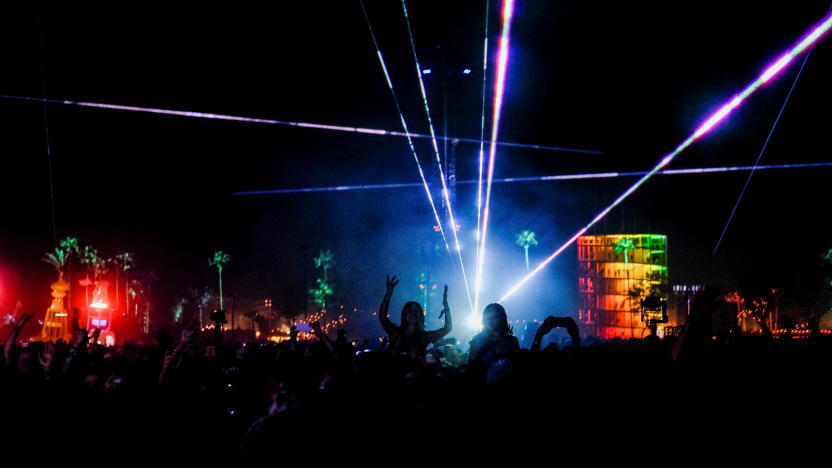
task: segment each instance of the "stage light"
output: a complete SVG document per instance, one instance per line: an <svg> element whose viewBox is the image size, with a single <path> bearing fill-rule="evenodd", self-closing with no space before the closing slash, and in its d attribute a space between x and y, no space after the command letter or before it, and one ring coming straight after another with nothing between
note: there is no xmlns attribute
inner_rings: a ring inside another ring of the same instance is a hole
<svg viewBox="0 0 832 468"><path fill-rule="evenodd" d="M462 73L466 75L469 75L471 73L471 69L470 68L467 68L463 69Z"/></svg>
<svg viewBox="0 0 832 468"><path fill-rule="evenodd" d="M427 75L432 73L432 70L430 69L424 69L423 72L424 75Z"/></svg>

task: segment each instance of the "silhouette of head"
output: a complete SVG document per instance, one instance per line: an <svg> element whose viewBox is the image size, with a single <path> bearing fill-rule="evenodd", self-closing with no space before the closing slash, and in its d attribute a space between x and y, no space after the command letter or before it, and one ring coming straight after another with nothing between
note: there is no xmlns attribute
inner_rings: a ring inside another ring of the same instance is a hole
<svg viewBox="0 0 832 468"><path fill-rule="evenodd" d="M499 303L493 303L486 306L483 312L483 320L484 330L491 334L510 334L510 330L505 309Z"/></svg>
<svg viewBox="0 0 832 468"><path fill-rule="evenodd" d="M414 325L419 330L424 330L425 326L424 321L424 313L422 307L418 302L410 301L405 304L402 309L400 322L402 327L405 327L409 325Z"/></svg>

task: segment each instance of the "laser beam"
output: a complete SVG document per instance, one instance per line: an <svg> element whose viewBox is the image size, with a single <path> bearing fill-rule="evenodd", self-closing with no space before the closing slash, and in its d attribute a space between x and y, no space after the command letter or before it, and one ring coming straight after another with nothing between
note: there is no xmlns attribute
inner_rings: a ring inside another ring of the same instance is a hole
<svg viewBox="0 0 832 468"><path fill-rule="evenodd" d="M435 205L431 192L430 187L426 179L411 137L407 125L406 120L403 114L382 54L364 5L363 1L359 1L372 40L377 52L377 56L397 111L413 157L417 167L418 172L440 233L447 251L451 256L451 250L440 218Z"/></svg>
<svg viewBox="0 0 832 468"><path fill-rule="evenodd" d="M297 188L231 192L232 196L313 193L410 188L422 187L424 184L418 183L399 183L351 185ZM743 171L800 168L831 167L832 162L821 162L817 163L803 163L772 165L711 167L660 170L656 175L680 175L703 174ZM565 174L529 177L503 178L494 178L493 183L541 182L626 177L644 176L648 171L639 172L608 172L577 174ZM478 184L480 180L463 180L456 183L460 185L469 185Z"/></svg>
<svg viewBox="0 0 832 468"><path fill-rule="evenodd" d="M35 102L71 106L174 116L192 118L295 127L330 131L355 133L373 135L399 137L418 139L430 139L431 135L415 133L406 133L392 130L303 122L299 122L271 119L249 117L215 113L135 106L37 97L0 94L0 99ZM512 142L496 142L499 146L538 150L568 152L583 154L602 155L602 151ZM476 144L480 144L482 139L455 137L442 135L435 137L439 140L455 141Z"/></svg>
<svg viewBox="0 0 832 468"><path fill-rule="evenodd" d="M649 179L668 165L683 151L722 122L750 96L758 89L767 83L782 71L801 53L823 36L832 26L832 14L828 14L821 22L816 25L794 46L782 55L772 64L765 68L758 78L751 83L738 94L708 117L695 131L671 152L664 156L650 171L645 174L606 208L599 213L588 223L524 277L509 289L498 301L502 302L512 295L551 262L590 228L602 219L613 209L627 198Z"/></svg>
<svg viewBox="0 0 832 468"><path fill-rule="evenodd" d="M442 195L446 205L455 247L465 287L466 293L472 312L475 310L473 302L471 298L469 283L465 269L456 227L457 226L454 215L450 197L450 193L447 187L446 178L443 170L436 137L432 120L430 113L430 109L422 76L422 69L419 61L406 4L406 0L402 0L402 6L415 65L416 72L419 83L423 105L427 119L437 166L442 187Z"/></svg>
<svg viewBox="0 0 832 468"><path fill-rule="evenodd" d="M480 140L478 156L478 166L477 195L476 200L477 216L476 239L478 246L475 257L475 276L479 270L480 256L480 250L479 246L481 229L482 206L483 200L482 198L484 161L485 112L487 81L488 47L488 29L490 10L490 1L486 0L485 5L484 33L483 48L482 84L481 101L481 125ZM475 307L473 316L477 315L478 303ZM477 274L476 278L480 278Z"/></svg>
<svg viewBox="0 0 832 468"><path fill-rule="evenodd" d="M477 256L477 264L475 284L475 311L479 310L479 297L482 286L482 276L485 258L491 191L491 187L493 180L496 151L496 144L499 128L499 122L502 108L509 51L510 29L514 5L514 0L503 0L501 19L501 32L498 47L498 56L493 103L492 124L486 182L486 193L482 216L482 224L480 232L480 239L479 252Z"/></svg>

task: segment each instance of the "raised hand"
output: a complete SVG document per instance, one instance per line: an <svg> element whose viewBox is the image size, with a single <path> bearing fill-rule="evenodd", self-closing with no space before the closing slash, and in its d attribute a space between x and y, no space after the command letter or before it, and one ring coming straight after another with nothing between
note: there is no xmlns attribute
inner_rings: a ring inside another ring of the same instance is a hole
<svg viewBox="0 0 832 468"><path fill-rule="evenodd" d="M51 342L47 342L43 350L39 354L38 359L40 364L45 371L48 371L51 365L54 356L55 350L55 345Z"/></svg>
<svg viewBox="0 0 832 468"><path fill-rule="evenodd" d="M93 344L97 344L100 336L101 330L100 328L95 328L90 338L90 343Z"/></svg>
<svg viewBox="0 0 832 468"><path fill-rule="evenodd" d="M392 294L393 291L396 286L399 282L394 274L391 278L391 276L387 275L385 283L387 292L387 294Z"/></svg>
<svg viewBox="0 0 832 468"><path fill-rule="evenodd" d="M541 325L538 329L537 334L542 336L546 334L556 327L557 321L554 316L547 316Z"/></svg>
<svg viewBox="0 0 832 468"><path fill-rule="evenodd" d="M18 333L33 316L33 314L22 314L13 319L10 324Z"/></svg>
<svg viewBox="0 0 832 468"><path fill-rule="evenodd" d="M319 322L317 321L316 321L309 324L312 330L312 331L315 335L319 335L323 333L322 328Z"/></svg>
<svg viewBox="0 0 832 468"><path fill-rule="evenodd" d="M448 300L447 298L448 290L448 286L446 285L444 286L443 297L443 308L439 315L439 318L442 318L449 310Z"/></svg>

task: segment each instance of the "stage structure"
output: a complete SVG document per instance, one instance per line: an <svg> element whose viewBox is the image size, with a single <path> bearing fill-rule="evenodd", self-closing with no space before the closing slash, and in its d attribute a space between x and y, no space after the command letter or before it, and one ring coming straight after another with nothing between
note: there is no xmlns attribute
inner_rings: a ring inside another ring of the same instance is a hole
<svg viewBox="0 0 832 468"><path fill-rule="evenodd" d="M95 287L91 303L87 312L87 329L91 332L96 329L100 330L98 342L107 346L113 346L115 343L115 335L112 330L112 322L113 310L110 303L108 293L109 281L98 280L94 283Z"/></svg>
<svg viewBox="0 0 832 468"><path fill-rule="evenodd" d="M51 294L53 298L52 303L48 309L44 320L41 335L41 341L55 341L61 339L68 343L71 342L72 332L68 325L68 315L64 299L70 286L63 279L63 274L61 274L58 280L51 284Z"/></svg>
<svg viewBox="0 0 832 468"><path fill-rule="evenodd" d="M668 281L667 256L667 236L651 234L584 235L578 238L579 285L580 305L578 316L584 335L595 335L604 339L639 337L649 334L642 315L642 300L653 292L663 299ZM658 334L662 336L664 326L673 326L673 323L658 324Z"/></svg>

